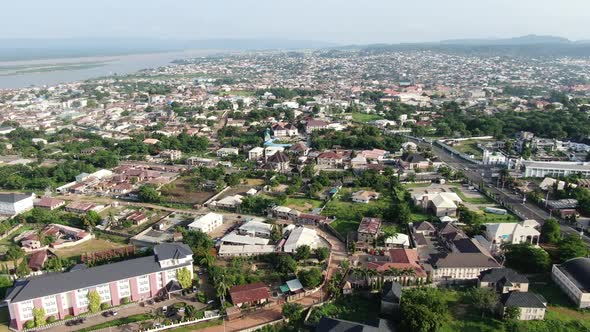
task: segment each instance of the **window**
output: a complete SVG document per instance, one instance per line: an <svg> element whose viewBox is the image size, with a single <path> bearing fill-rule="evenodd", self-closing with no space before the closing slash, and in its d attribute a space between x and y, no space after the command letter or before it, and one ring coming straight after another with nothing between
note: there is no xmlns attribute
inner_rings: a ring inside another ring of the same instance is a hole
<svg viewBox="0 0 590 332"><path fill-rule="evenodd" d="M101 302L109 302L111 299L110 288L109 284L105 284L98 286L97 289L96 289L101 298Z"/></svg>
<svg viewBox="0 0 590 332"><path fill-rule="evenodd" d="M61 295L62 309L65 310L69 309L71 307L69 294L67 293L62 293Z"/></svg>
<svg viewBox="0 0 590 332"><path fill-rule="evenodd" d="M32 300L31 300L20 303L19 305L21 317L21 320L25 320L23 321L29 320L33 318L33 311L34 305Z"/></svg>
<svg viewBox="0 0 590 332"><path fill-rule="evenodd" d="M117 285L118 289L119 296L120 298L129 297L131 294L129 281L127 278L126 280L118 281Z"/></svg>
<svg viewBox="0 0 590 332"><path fill-rule="evenodd" d="M166 279L169 283L171 281L175 281L177 280L176 275L176 269L166 270Z"/></svg>
<svg viewBox="0 0 590 332"><path fill-rule="evenodd" d="M76 291L76 297L78 305L78 307L84 307L88 305L88 298L87 296L89 292L89 289L87 288L83 289L80 289Z"/></svg>
<svg viewBox="0 0 590 332"><path fill-rule="evenodd" d="M140 294L142 293L146 293L150 291L150 284L149 275L145 275L137 278L138 282L138 290Z"/></svg>
<svg viewBox="0 0 590 332"><path fill-rule="evenodd" d="M159 271L156 275L157 284L157 288L159 289L163 288L163 274L160 272Z"/></svg>
<svg viewBox="0 0 590 332"><path fill-rule="evenodd" d="M57 313L58 310L57 303L55 296L47 296L42 298L42 305L45 310L47 315L53 314Z"/></svg>

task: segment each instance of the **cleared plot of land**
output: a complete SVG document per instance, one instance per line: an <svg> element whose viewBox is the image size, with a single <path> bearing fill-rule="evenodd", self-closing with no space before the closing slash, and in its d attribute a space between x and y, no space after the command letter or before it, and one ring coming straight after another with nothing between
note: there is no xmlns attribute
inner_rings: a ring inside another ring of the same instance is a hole
<svg viewBox="0 0 590 332"><path fill-rule="evenodd" d="M55 253L57 256L66 258L71 257L78 256L84 253L90 253L95 252L122 247L124 245L101 239L92 239L79 245L72 247L68 248L56 249Z"/></svg>
<svg viewBox="0 0 590 332"><path fill-rule="evenodd" d="M481 216L483 222L486 223L506 223L519 222L520 220L515 216L509 213L503 215L499 214L488 213L484 212L482 207L482 210L476 212Z"/></svg>
<svg viewBox="0 0 590 332"><path fill-rule="evenodd" d="M200 191L196 190L191 182L192 178L188 177L184 177L176 180L171 183L174 184L162 192L162 197L163 201L174 203L187 204L191 204L191 205L203 203L216 194L216 192L212 192Z"/></svg>
<svg viewBox="0 0 590 332"><path fill-rule="evenodd" d="M469 190L463 187L454 187L450 189L459 196L464 202L477 205L486 205L495 204L492 200L478 192L477 191Z"/></svg>
<svg viewBox="0 0 590 332"><path fill-rule="evenodd" d="M380 217L385 209L387 208L390 200L389 197L382 197L378 200L369 202L369 204L357 203L350 201L341 200L343 196L347 196L346 191L343 190L341 194L340 194L329 202L327 204L322 213L323 216L336 217L336 219L331 225L340 233L345 236L347 235L349 231L357 229L360 222L363 217Z"/></svg>
<svg viewBox="0 0 590 332"><path fill-rule="evenodd" d="M312 210L313 209L321 207L323 203L322 201L318 200L303 198L298 198L294 197L296 198L289 198L285 201L284 205L296 210L303 212L308 212Z"/></svg>

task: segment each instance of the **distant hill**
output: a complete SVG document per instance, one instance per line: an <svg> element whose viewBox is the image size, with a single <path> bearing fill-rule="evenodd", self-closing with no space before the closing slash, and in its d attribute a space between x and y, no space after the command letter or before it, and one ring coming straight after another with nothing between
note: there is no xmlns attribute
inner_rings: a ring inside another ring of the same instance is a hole
<svg viewBox="0 0 590 332"><path fill-rule="evenodd" d="M74 57L107 56L159 52L208 49L225 50L259 50L282 49L317 49L337 46L337 44L320 41L279 39L218 39L196 40L137 38L74 38L72 39L0 39L0 61L44 59Z"/></svg>
<svg viewBox="0 0 590 332"><path fill-rule="evenodd" d="M448 44L457 45L523 45L546 44L567 44L572 43L569 39L561 37L555 36L529 35L519 37L498 39L464 39L444 40L439 43L441 44L450 45Z"/></svg>

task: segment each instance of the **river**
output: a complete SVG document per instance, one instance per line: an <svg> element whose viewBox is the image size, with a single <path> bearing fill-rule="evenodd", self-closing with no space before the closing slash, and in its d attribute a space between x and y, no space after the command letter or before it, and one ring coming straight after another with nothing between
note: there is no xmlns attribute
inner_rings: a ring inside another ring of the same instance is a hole
<svg viewBox="0 0 590 332"><path fill-rule="evenodd" d="M168 65L174 60L204 56L221 52L214 50L191 50L189 51L140 54L113 56L103 56L76 58L66 58L18 61L0 61L0 66L4 71L4 75L0 70L0 89L10 89L34 86L53 85L78 81L117 74L120 75L133 73L143 69L152 68ZM38 68L43 65L54 66L55 70L33 72ZM7 68L19 68L22 72L12 72L6 73Z"/></svg>

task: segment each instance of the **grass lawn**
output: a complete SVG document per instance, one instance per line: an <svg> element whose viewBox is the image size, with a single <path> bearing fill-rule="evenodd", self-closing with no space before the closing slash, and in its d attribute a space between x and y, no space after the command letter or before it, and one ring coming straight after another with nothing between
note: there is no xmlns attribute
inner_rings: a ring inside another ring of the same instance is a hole
<svg viewBox="0 0 590 332"><path fill-rule="evenodd" d="M362 122L364 123L376 120L382 119L384 118L376 114L370 114L354 112L352 115L353 121L358 122Z"/></svg>
<svg viewBox="0 0 590 332"><path fill-rule="evenodd" d="M430 182L425 183L417 182L412 182L410 183L404 183L403 186L408 189L415 188L422 188L431 186L433 184Z"/></svg>
<svg viewBox="0 0 590 332"><path fill-rule="evenodd" d="M469 197L464 194L460 188L455 187L450 189L455 193L465 202L473 204L483 205L487 204L491 204L495 203L492 200L485 196L480 194L478 197Z"/></svg>
<svg viewBox="0 0 590 332"><path fill-rule="evenodd" d="M323 316L339 318L355 322L365 323L377 318L379 314L380 302L378 298L367 298L359 296L349 296L340 298L331 303L326 304L314 309L308 320L309 323L316 324Z"/></svg>
<svg viewBox="0 0 590 332"><path fill-rule="evenodd" d="M413 211L411 218L413 222L427 221L431 219L432 217L432 215L426 213L414 212Z"/></svg>
<svg viewBox="0 0 590 332"><path fill-rule="evenodd" d="M346 236L350 232L356 231L357 230L360 223L360 219L359 221L346 220L342 219L336 219L335 221L330 224L334 229L344 236Z"/></svg>
<svg viewBox="0 0 590 332"><path fill-rule="evenodd" d="M476 160L477 159L481 159L483 154L482 150L477 147L477 145L478 141L474 140L465 140L453 146L456 150L469 155L474 155Z"/></svg>
<svg viewBox="0 0 590 332"><path fill-rule="evenodd" d="M167 331L174 332L189 332L209 327L221 325L223 324L223 320L219 319L215 319L215 320L206 321L198 323L193 325L189 325L174 329L169 330Z"/></svg>
<svg viewBox="0 0 590 332"><path fill-rule="evenodd" d="M294 198L288 197L285 202L284 205L302 212L306 212L310 211L315 208L320 208L323 203L322 201L318 200L303 198Z"/></svg>
<svg viewBox="0 0 590 332"><path fill-rule="evenodd" d="M79 332L92 331L112 327L138 322L144 321L152 319L152 315L148 313L139 314L121 318L109 321L99 324L83 329L79 330Z"/></svg>
<svg viewBox="0 0 590 332"><path fill-rule="evenodd" d="M66 258L80 255L83 253L88 253L117 248L122 247L123 245L109 241L101 239L91 239L79 245L72 247L68 248L56 249L55 252L57 256Z"/></svg>
<svg viewBox="0 0 590 332"><path fill-rule="evenodd" d="M328 203L322 212L322 215L329 216L335 216L336 220L331 225L340 233L345 236L347 235L348 231L357 229L360 222L363 217L370 216L380 217L383 212L388 206L390 199L387 197L383 197L376 201L371 201L369 204L355 203L351 201L342 201L339 195Z"/></svg>
<svg viewBox="0 0 590 332"><path fill-rule="evenodd" d="M162 192L162 200L169 203L186 204L190 205L199 204L203 203L216 194L216 192L210 192L194 190L193 186L191 182L193 178L188 176L186 177L182 177L172 182L174 185L171 189Z"/></svg>
<svg viewBox="0 0 590 332"><path fill-rule="evenodd" d="M520 220L515 216L509 213L503 215L491 213L487 213L483 211L482 211L478 214L484 223L506 223L519 222Z"/></svg>

